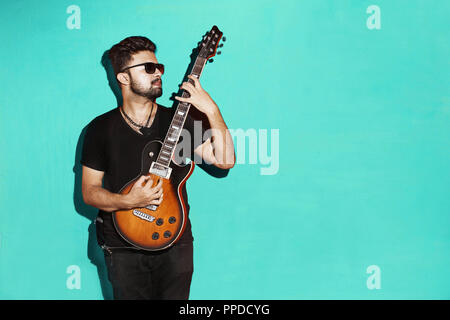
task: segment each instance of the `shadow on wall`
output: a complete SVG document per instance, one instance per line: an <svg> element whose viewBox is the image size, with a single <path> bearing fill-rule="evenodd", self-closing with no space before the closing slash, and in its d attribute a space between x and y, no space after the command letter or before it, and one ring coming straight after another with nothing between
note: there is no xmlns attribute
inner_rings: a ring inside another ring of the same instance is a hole
<svg viewBox="0 0 450 320"><path fill-rule="evenodd" d="M83 128L83 129L79 137L76 149L75 158L75 162L73 170L75 176L74 183L74 188L73 199L76 212L86 218L91 222L88 228L89 238L88 236L87 255L92 264L96 265L103 297L106 300L113 300L113 293L111 285L109 281L103 252L97 242L95 220L98 213L98 209L85 204L82 195L82 191L81 187L82 183L82 166L80 162L82 153L82 149L87 126Z"/></svg>
<svg viewBox="0 0 450 320"><path fill-rule="evenodd" d="M91 222L88 228L89 235L87 247L87 255L91 262L96 266L104 299L109 300L113 299L113 290L109 281L103 252L97 241L95 221L98 213L98 209L85 204L82 195L82 166L80 163L84 139L87 127L82 130L77 143L75 154L75 162L73 170L75 176L74 183L74 188L73 199L75 208L78 214L86 218ZM109 50L106 50L102 56L101 60L101 64L105 70L109 85L116 99L117 106L121 106L123 101L121 90L118 84L110 61L108 56ZM219 178L223 178L227 176L229 171L204 163L198 164L198 166L212 177ZM201 120L209 128L209 123L205 115L192 106L189 113L196 120ZM187 81L187 76L192 68L198 53L198 49L194 49L191 55L191 61L184 76L183 81ZM175 95L181 96L181 89L176 93L172 93L171 100L175 101L171 108L176 108L178 101L174 99Z"/></svg>
<svg viewBox="0 0 450 320"><path fill-rule="evenodd" d="M105 70L109 86L113 93L116 98L117 104L117 106L121 106L123 102L123 99L121 90L116 79L116 78L111 62L109 58L109 50L108 50L103 53L101 60L101 64Z"/></svg>
<svg viewBox="0 0 450 320"><path fill-rule="evenodd" d="M98 209L84 203L81 186L82 186L82 166L80 162L82 154L82 151L87 124L82 130L77 143L75 154L75 161L73 169L74 175L74 188L73 199L76 212L86 218L91 222L88 228L87 258L96 266L102 293L104 300L113 300L113 292L111 284L109 280L103 251L98 244L97 239L95 220L98 213ZM101 63L106 71L108 83L116 98L118 106L122 104L122 96L121 91L118 85L110 62L108 56L108 51L105 51L101 59Z"/></svg>

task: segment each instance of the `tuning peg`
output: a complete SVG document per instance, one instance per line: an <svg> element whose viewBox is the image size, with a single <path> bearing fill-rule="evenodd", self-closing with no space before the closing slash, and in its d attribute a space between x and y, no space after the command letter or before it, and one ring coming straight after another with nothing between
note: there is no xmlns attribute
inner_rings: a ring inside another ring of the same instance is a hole
<svg viewBox="0 0 450 320"><path fill-rule="evenodd" d="M214 61L214 60L212 58L207 61L211 63Z"/></svg>
<svg viewBox="0 0 450 320"><path fill-rule="evenodd" d="M219 47L223 47L223 43L222 43L217 46Z"/></svg>
<svg viewBox="0 0 450 320"><path fill-rule="evenodd" d="M218 51L217 54L220 55L221 53L221 51Z"/></svg>
<svg viewBox="0 0 450 320"><path fill-rule="evenodd" d="M226 37L224 35L222 38L223 43L224 42L226 41Z"/></svg>

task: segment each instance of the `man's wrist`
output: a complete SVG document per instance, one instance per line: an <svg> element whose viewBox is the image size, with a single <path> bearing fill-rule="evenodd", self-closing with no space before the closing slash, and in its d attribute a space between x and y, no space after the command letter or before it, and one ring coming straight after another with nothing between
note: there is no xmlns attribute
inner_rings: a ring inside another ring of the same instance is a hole
<svg viewBox="0 0 450 320"><path fill-rule="evenodd" d="M131 202L130 199L129 194L117 194L117 207L127 210L132 208Z"/></svg>

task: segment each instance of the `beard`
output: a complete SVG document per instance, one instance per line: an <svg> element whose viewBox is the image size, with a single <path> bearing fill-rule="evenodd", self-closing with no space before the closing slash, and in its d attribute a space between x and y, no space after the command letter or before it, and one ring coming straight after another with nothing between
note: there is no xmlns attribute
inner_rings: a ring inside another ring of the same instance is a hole
<svg viewBox="0 0 450 320"><path fill-rule="evenodd" d="M157 81L161 81L161 86L162 86L162 81L161 79L157 79L153 80L149 88L147 88L143 87L141 83L136 83L130 75L131 79L131 84L130 88L132 92L140 96L148 98L150 100L154 101L154 100L162 95L162 88L163 87L153 86L152 84Z"/></svg>

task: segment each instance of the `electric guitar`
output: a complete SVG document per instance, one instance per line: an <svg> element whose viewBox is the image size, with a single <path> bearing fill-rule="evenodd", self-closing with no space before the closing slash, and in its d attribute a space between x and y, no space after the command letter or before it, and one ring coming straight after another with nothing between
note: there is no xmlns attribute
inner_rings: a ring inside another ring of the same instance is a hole
<svg viewBox="0 0 450 320"><path fill-rule="evenodd" d="M121 188L120 194L128 194L141 175L151 176L152 188L157 184L159 179L163 181L162 185L164 197L160 205L149 205L145 207L112 212L113 221L116 229L120 236L135 247L150 251L155 251L165 249L173 245L183 234L187 220L187 210L185 200L182 195L182 188L192 173L195 165L193 161L187 164L183 163L178 164L174 160L174 152L187 116L190 107L190 103L178 102L175 112L164 141L154 140L146 144L142 153L142 160L141 173L134 179ZM207 61L214 56L223 33L214 25L211 30L203 37L198 49L198 54L190 74L199 78ZM182 97L188 97L189 93L183 89ZM194 84L192 80L188 79L190 83Z"/></svg>

